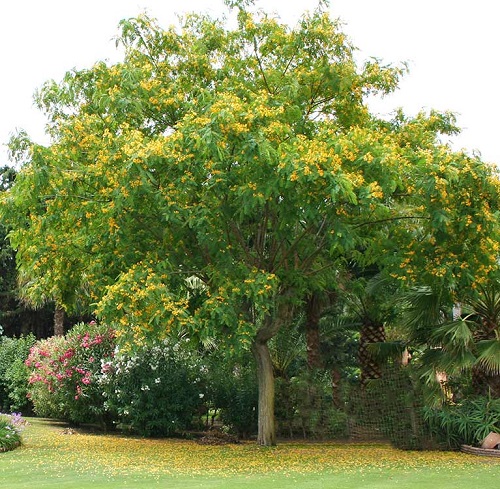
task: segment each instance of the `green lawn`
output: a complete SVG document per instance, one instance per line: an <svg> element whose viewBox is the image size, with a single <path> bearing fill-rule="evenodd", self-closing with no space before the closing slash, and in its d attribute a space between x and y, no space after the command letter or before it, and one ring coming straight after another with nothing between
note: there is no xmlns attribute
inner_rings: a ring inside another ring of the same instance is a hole
<svg viewBox="0 0 500 489"><path fill-rule="evenodd" d="M173 488L232 488L236 487L273 489L290 488L324 488L349 489L353 488L442 489L472 489L478 487L496 487L500 479L500 459L476 457L459 453L399 451L382 444L295 443L282 443L276 448L260 448L251 443L218 447L200 445L193 441L170 440L147 440L117 435L71 434L62 433L64 426L45 420L31 420L31 425L26 430L22 447L12 452L0 454L0 488L12 489L73 488L77 489L166 487Z"/></svg>

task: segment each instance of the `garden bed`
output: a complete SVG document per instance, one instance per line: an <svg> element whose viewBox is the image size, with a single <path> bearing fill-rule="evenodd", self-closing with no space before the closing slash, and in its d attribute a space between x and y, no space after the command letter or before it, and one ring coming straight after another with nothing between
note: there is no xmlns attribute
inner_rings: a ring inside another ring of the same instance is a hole
<svg viewBox="0 0 500 489"><path fill-rule="evenodd" d="M461 447L461 451L465 453L481 456L498 457L500 457L500 450L498 449L488 449L475 447L467 445L462 445Z"/></svg>

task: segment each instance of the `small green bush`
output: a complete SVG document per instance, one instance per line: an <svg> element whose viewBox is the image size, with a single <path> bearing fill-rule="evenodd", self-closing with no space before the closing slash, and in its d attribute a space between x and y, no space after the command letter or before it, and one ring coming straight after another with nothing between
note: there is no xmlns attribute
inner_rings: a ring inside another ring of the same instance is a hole
<svg viewBox="0 0 500 489"><path fill-rule="evenodd" d="M32 413L33 407L28 395L28 382L30 371L25 363L25 359L16 358L6 372L5 377L5 382L10 406L8 411L18 411L22 412L26 415Z"/></svg>
<svg viewBox="0 0 500 489"><path fill-rule="evenodd" d="M246 438L257 432L258 402L258 395L257 384L255 374L251 368L246 368L242 370L233 372L233 375L223 380L223 387L229 390L228 397L230 401L221 409L221 419L224 424L230 427L241 437Z"/></svg>
<svg viewBox="0 0 500 489"><path fill-rule="evenodd" d="M0 452L12 450L21 444L21 434L24 429L26 422L19 413L14 413L11 415L0 413Z"/></svg>
<svg viewBox="0 0 500 489"><path fill-rule="evenodd" d="M28 356L31 348L37 340L33 334L18 338L0 337L0 411L6 412L17 411L21 411L26 412L31 410L31 405L27 396L27 384L29 373L24 363Z"/></svg>
<svg viewBox="0 0 500 489"><path fill-rule="evenodd" d="M257 432L258 398L257 378L253 359L249 353L244 353L238 358L231 358L214 352L212 355L208 355L204 360L203 376L206 406L212 411L217 413L219 422L241 438L247 438Z"/></svg>

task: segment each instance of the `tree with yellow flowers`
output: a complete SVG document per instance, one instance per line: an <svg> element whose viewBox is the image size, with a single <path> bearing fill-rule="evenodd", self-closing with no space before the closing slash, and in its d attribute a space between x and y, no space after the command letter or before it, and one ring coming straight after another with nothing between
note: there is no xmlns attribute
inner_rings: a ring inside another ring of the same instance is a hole
<svg viewBox="0 0 500 489"><path fill-rule="evenodd" d="M34 294L47 289L68 309L83 290L101 318L116 325L123 340L131 344L182 330L193 336L223 338L228 349L251 348L257 364L259 389L259 445L275 445L273 370L267 342L290 323L294 310L311 292L334 288L340 271L348 261L381 266L401 280L426 277L464 287L496 266L496 210L498 206L498 182L493 170L478 160L441 145L438 136L455 132L452 116L433 112L410 118L398 113L391 122L371 115L364 100L370 93L383 95L395 90L404 68L383 65L373 60L359 67L354 61L353 48L336 21L320 8L304 16L293 29L267 13L254 13L238 1L229 12L237 16L237 28L201 15L187 15L181 26L163 29L145 15L122 22L120 41L126 49L123 62L109 66L101 62L87 70L69 72L61 83L47 82L38 95L38 104L47 114L52 143L48 148L24 142L28 156L18 179L5 200L3 216L11 226L10 240L17 250L20 270L31 277Z"/></svg>

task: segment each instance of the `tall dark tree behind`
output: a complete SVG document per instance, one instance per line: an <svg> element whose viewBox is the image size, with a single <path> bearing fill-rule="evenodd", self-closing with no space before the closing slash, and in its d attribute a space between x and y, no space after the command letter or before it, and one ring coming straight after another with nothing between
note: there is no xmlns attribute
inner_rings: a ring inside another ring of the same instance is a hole
<svg viewBox="0 0 500 489"><path fill-rule="evenodd" d="M5 336L17 336L24 334L33 333L38 339L51 335L53 314L51 305L37 310L28 309L19 299L17 293L17 273L15 257L15 253L6 237L7 231L4 225L0 221L0 325ZM8 166L0 167L0 192L6 192L13 184L16 177L16 170Z"/></svg>

